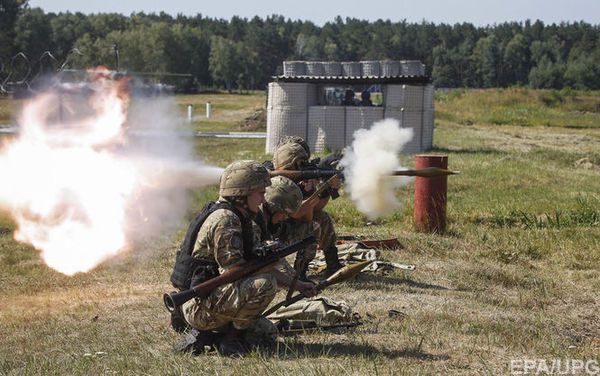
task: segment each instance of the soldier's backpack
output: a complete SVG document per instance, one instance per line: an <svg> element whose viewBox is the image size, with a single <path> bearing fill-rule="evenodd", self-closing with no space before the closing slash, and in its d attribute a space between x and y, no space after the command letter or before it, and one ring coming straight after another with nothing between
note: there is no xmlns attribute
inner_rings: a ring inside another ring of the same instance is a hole
<svg viewBox="0 0 600 376"><path fill-rule="evenodd" d="M202 260L192 257L192 253L201 227L210 214L220 209L226 209L231 211L238 216L242 224L242 231L244 254L251 254L253 247L253 234L252 221L241 214L233 205L228 202L209 202L192 221L189 226L182 244L177 252L175 264L170 280L173 286L181 290L185 290L202 282L218 275L218 265L214 259L206 260Z"/></svg>

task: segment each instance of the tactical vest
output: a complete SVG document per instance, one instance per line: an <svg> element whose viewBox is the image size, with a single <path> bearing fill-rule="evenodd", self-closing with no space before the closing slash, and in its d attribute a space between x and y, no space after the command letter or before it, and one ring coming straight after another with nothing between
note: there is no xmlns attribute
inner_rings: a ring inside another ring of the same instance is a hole
<svg viewBox="0 0 600 376"><path fill-rule="evenodd" d="M202 282L218 275L218 264L213 258L202 260L193 257L192 253L201 227L210 214L220 209L230 210L240 219L242 231L244 259L248 260L252 259L254 244L254 233L252 224L252 220L244 216L230 202L209 202L191 222L186 233L184 240L180 248L177 252L175 265L170 279L174 287L184 291Z"/></svg>

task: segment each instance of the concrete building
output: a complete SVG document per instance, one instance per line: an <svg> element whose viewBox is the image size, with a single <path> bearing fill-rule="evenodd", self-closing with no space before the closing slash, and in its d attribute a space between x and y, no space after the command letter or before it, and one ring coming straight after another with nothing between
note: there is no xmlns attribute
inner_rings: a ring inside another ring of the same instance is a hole
<svg viewBox="0 0 600 376"><path fill-rule="evenodd" d="M397 119L403 127L413 128L414 132L413 140L406 146L404 153L418 153L432 148L434 125L434 89L425 73L425 66L419 61L407 61L318 62L290 61L284 62L284 75L274 77L268 88L266 153L273 153L281 139L287 135L296 135L306 139L311 149L317 152L328 150L340 150L351 143L354 131L361 128L369 128L374 122L387 118Z"/></svg>

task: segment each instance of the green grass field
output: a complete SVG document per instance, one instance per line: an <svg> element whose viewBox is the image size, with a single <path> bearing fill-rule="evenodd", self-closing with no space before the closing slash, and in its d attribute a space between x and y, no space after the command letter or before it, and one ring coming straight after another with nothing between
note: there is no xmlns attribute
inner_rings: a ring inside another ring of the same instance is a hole
<svg viewBox="0 0 600 376"><path fill-rule="evenodd" d="M404 206L398 213L370 224L344 196L328 205L339 234L359 234L374 237L399 237L403 249L383 252L386 260L417 264L416 272L397 272L387 275L361 275L355 281L326 290L326 296L347 301L366 321L362 327L342 334L316 333L286 338L274 352L255 352L241 361L210 355L196 357L174 353L171 347L178 337L168 326L168 317L161 300L162 293L170 290L168 279L176 249L187 224L182 220L179 233L166 235L88 273L68 278L44 266L34 248L14 241L9 233L0 236L0 374L153 374L275 374L279 375L380 374L508 374L511 359L579 359L600 361L600 93L509 89L454 91L437 94L434 152L449 155L449 167L463 173L448 178L448 231L444 236L415 233L412 223L413 195L412 185L397 191ZM177 97L183 115L188 103L197 107L193 128L204 130L238 130L238 122L265 104L264 92L247 95L210 95ZM240 158L265 159L263 140L197 139L196 151L207 162L221 166ZM192 193L189 215L217 195L215 186ZM0 99L0 124L13 118L20 104ZM202 119L205 101L212 101L214 117L209 121ZM0 215L0 227L15 228L8 215ZM403 319L387 316L392 308L408 315ZM411 156L402 156L406 167L415 166Z"/></svg>

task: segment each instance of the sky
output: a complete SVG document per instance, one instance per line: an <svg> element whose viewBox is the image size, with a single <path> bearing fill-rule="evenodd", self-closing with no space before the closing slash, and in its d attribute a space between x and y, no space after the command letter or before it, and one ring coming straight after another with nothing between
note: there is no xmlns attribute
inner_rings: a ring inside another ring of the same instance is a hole
<svg viewBox="0 0 600 376"><path fill-rule="evenodd" d="M235 15L246 18L251 18L257 15L263 18L268 15L277 14L293 19L309 20L319 25L333 20L337 15L373 21L379 19L398 21L405 19L409 22L420 22L424 20L436 23L453 23L468 22L481 26L508 21L541 20L545 23L584 21L596 25L600 24L600 0L415 0L411 1L403 0L347 0L343 1L321 0L267 0L261 1L239 0L172 0L166 1L148 0L29 0L29 6L42 8L45 12L64 12L103 13L114 12L128 15L134 12L156 13L163 11L172 15L183 14L189 16L199 14L213 18L229 19Z"/></svg>

